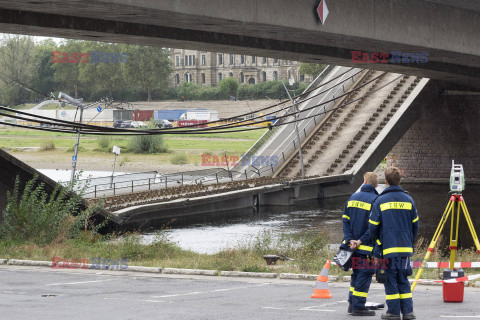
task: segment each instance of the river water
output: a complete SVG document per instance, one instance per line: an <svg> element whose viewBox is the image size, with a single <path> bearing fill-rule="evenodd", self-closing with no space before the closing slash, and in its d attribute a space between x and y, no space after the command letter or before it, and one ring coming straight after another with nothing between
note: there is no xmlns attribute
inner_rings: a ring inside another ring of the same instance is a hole
<svg viewBox="0 0 480 320"><path fill-rule="evenodd" d="M264 232L268 232L275 236L283 233L294 232L307 228L317 228L328 233L333 243L340 243L343 237L341 216L347 197L326 201L322 203L314 202L297 208L272 207L261 209L259 213L254 213L249 211L241 212L223 218L217 217L208 219L188 225L173 225L166 232L169 239L177 243L180 247L201 253L214 253L226 248L232 248L238 245L252 240ZM416 204L420 219L420 226L419 237L423 237L429 244L449 200L449 184L442 185L434 184L409 184L404 186L413 198ZM471 217L478 234L480 233L480 185L467 186L464 196ZM462 217L460 221L459 247L473 247L472 237L468 229L465 219ZM442 233L444 240L444 246L448 247L449 229L450 223L449 220ZM147 233L142 236L146 244L154 238L153 233Z"/></svg>
<svg viewBox="0 0 480 320"><path fill-rule="evenodd" d="M307 228L317 228L328 233L333 243L339 243L343 237L341 216L345 202L349 197L344 197L319 203L315 201L298 207L275 207L261 208L259 212L255 213L250 210L235 212L226 216L218 216L212 215L200 221L196 221L187 225L172 223L166 231L167 237L172 241L177 243L180 247L200 253L215 253L226 248L232 248L238 245L252 240L256 237L265 232L278 236L282 233L295 232ZM403 184L404 189L408 191L415 201L420 219L420 227L419 236L429 243L432 237L449 200L449 185L445 184ZM480 235L480 185L467 185L464 195L465 201L477 233ZM460 224L459 247L473 247L472 237L468 229L465 219L461 217ZM68 180L70 172L66 170L39 170L55 180ZM84 177L93 176L107 176L112 173L102 172L84 172ZM145 233L142 235L144 243L150 243L155 237L155 233ZM442 233L444 241L448 241L450 220ZM383 190L384 185L379 185L379 191ZM448 242L443 243L448 247Z"/></svg>

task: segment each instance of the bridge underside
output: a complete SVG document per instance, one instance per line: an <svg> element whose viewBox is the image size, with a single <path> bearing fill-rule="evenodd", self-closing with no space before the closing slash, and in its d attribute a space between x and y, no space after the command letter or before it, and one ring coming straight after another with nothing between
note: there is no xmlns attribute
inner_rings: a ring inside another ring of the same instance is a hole
<svg viewBox="0 0 480 320"><path fill-rule="evenodd" d="M418 64L370 64L361 66L373 69L449 81L473 87L480 87L480 48L477 43L480 30L480 7L473 2L467 1L457 2L446 0L401 0L391 1L379 0L355 2L348 0L326 1L330 12L324 25L320 24L314 13L316 0L290 1L263 1L249 0L240 2L231 0L221 2L204 0L159 1L149 0L134 3L126 0L46 0L26 1L0 0L0 25L3 32L114 42L248 54L337 65L352 66L352 49L367 52L429 52L428 63Z"/></svg>

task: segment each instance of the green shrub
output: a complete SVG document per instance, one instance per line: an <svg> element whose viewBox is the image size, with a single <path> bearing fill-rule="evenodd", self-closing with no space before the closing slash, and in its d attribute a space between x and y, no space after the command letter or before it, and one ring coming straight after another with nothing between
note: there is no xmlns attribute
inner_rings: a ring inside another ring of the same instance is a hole
<svg viewBox="0 0 480 320"><path fill-rule="evenodd" d="M111 138L108 136L102 136L98 138L97 139L97 143L100 149L104 150L105 149L109 149L110 147L111 142Z"/></svg>
<svg viewBox="0 0 480 320"><path fill-rule="evenodd" d="M159 135L137 135L130 140L128 144L128 151L130 152L144 154L151 153L149 154L158 153L164 153L168 152L168 148L164 144L163 136Z"/></svg>
<svg viewBox="0 0 480 320"><path fill-rule="evenodd" d="M63 187L58 184L49 196L45 190L44 183L39 183L36 177L26 183L24 190L21 192L20 180L17 175L14 187L13 193L7 192L7 205L3 212L3 220L0 226L0 238L3 239L25 241L33 241L38 244L49 244L54 240L63 237L71 238L79 236L82 231L90 227L89 218L101 205L95 206L90 209L84 210L81 209L81 196L75 194L71 194L68 187ZM90 230L95 234L103 224Z"/></svg>
<svg viewBox="0 0 480 320"><path fill-rule="evenodd" d="M171 158L171 163L174 164L187 164L188 162L188 158L187 154L183 153L179 153L175 155Z"/></svg>
<svg viewBox="0 0 480 320"><path fill-rule="evenodd" d="M45 140L44 142L43 140L40 149L42 151L51 151L56 149L54 142L51 140Z"/></svg>

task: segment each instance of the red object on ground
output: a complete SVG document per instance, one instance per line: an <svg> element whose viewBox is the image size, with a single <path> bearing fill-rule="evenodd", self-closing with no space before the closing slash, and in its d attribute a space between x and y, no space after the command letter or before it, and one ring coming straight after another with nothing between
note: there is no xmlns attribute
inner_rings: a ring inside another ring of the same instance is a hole
<svg viewBox="0 0 480 320"><path fill-rule="evenodd" d="M445 283L444 281L443 286L443 296L444 302L463 302L464 294L464 282L450 283Z"/></svg>
<svg viewBox="0 0 480 320"><path fill-rule="evenodd" d="M148 121L152 118L154 118L154 110L134 110L133 113L133 120L136 121Z"/></svg>

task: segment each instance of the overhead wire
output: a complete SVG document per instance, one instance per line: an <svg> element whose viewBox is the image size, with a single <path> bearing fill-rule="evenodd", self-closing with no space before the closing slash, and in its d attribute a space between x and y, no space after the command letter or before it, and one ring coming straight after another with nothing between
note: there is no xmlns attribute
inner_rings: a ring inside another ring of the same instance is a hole
<svg viewBox="0 0 480 320"><path fill-rule="evenodd" d="M225 131L220 131L219 129L229 128L238 126L239 122L226 126L220 126L190 130L184 130L184 127L180 127L184 131L168 132L170 130L155 129L143 130L119 129L107 127L102 127L91 125L74 123L67 121L36 115L35 117L47 120L47 122L43 121L37 121L37 122L50 125L55 124L52 120L63 124L67 124L75 128L80 127L87 129L120 133L137 135L140 134L155 134L153 133L161 134L165 133L176 134L186 133L190 134L201 133L212 131L211 133L233 132L231 130ZM382 76L381 75L357 87L350 91L345 92L344 94L319 104L301 110L297 112L280 116L276 118L278 119L291 116L293 114L305 112L322 105L327 104L340 98L350 93L359 89ZM251 123L251 120L247 120L243 122L250 122L250 124L260 124L272 120L264 120ZM16 111L16 110L0 106L0 110ZM32 116L31 114L21 111L17 111L17 113ZM11 117L25 120L24 118L16 116L9 116ZM266 116L275 112L265 114Z"/></svg>
<svg viewBox="0 0 480 320"><path fill-rule="evenodd" d="M277 127L305 120L316 117L323 114L339 109L371 95L389 85L394 82L399 80L403 76L398 76L398 77L381 86L377 89L367 93L364 95L349 102L342 104L338 106L310 116L289 121L281 123L275 124L271 127ZM97 135L136 135L155 134L159 134L151 131L140 131L136 130L126 134L125 133L116 131L115 132L89 131L79 131L84 134ZM72 131L58 129L37 127L25 125L9 123L9 122L0 121L0 124L26 128L47 131L67 133L77 133L77 131L70 130ZM225 133L240 132L265 129L261 127L253 128L244 128L233 130L227 130L211 132L209 133ZM339 99L343 96L350 94L352 92L348 92L343 95L336 98L310 108L308 109L314 108L326 103ZM206 134L202 132L197 132L193 130L180 133L195 134ZM375 80L383 75L381 75L373 79ZM368 83L364 84L365 85L371 82L370 80ZM305 109L300 112L306 111Z"/></svg>

